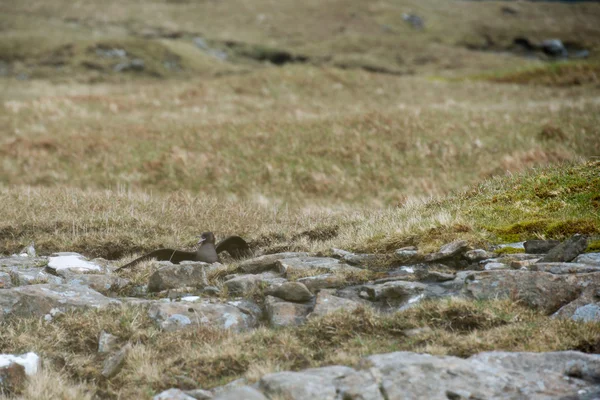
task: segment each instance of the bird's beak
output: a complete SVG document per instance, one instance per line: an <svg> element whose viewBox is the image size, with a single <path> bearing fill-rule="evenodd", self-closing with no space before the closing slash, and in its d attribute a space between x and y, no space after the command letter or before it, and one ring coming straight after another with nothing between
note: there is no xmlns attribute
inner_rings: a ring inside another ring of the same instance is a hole
<svg viewBox="0 0 600 400"><path fill-rule="evenodd" d="M206 239L200 236L198 236L199 238L199 240L197 244L202 244Z"/></svg>

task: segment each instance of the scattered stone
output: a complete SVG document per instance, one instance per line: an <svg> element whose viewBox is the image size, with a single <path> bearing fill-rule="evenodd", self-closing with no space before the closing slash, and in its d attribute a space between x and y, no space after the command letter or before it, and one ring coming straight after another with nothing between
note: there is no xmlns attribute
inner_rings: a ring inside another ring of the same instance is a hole
<svg viewBox="0 0 600 400"><path fill-rule="evenodd" d="M102 330L99 336L98 353L109 353L115 351L118 346L118 337L115 336L103 330Z"/></svg>
<svg viewBox="0 0 600 400"><path fill-rule="evenodd" d="M192 263L183 263L180 265L170 265L162 267L156 271L150 276L147 289L151 292L159 292L165 290L186 287L193 287L202 288L208 285L206 274L206 269L211 265L203 262L196 262Z"/></svg>
<svg viewBox="0 0 600 400"><path fill-rule="evenodd" d="M249 386L242 386L233 389L229 391L221 393L212 399L216 400L269 400L261 392Z"/></svg>
<svg viewBox="0 0 600 400"><path fill-rule="evenodd" d="M122 369L125 363L126 358L128 353L130 349L130 345L125 345L122 349L106 358L103 364L103 368L101 373L104 378L110 379L117 375Z"/></svg>
<svg viewBox="0 0 600 400"><path fill-rule="evenodd" d="M539 261L540 263L555 262L569 262L576 258L580 254L584 252L587 247L587 236L577 234L553 248L550 252Z"/></svg>
<svg viewBox="0 0 600 400"><path fill-rule="evenodd" d="M265 301L265 308L268 321L272 327L295 326L303 324L305 321L312 308L313 305L296 303L284 301L273 296L266 296Z"/></svg>
<svg viewBox="0 0 600 400"><path fill-rule="evenodd" d="M301 252L298 253L289 252L287 253L281 253L266 255L251 259L241 262L239 268L243 271L247 273L255 274L263 272L270 270L277 270L278 266L276 261L283 259L288 259L300 257L308 257L310 254Z"/></svg>
<svg viewBox="0 0 600 400"><path fill-rule="evenodd" d="M514 242L512 243L496 245L494 249L496 250L498 249L509 248L519 250L525 250L524 243L526 242Z"/></svg>
<svg viewBox="0 0 600 400"><path fill-rule="evenodd" d="M212 303L190 303L172 302L168 303L154 302L148 309L149 316L159 324L164 329L169 331L176 330L190 326L204 326L208 325L222 329L231 329L237 331L249 329L256 326L257 320L251 315L244 313L238 308L230 304Z"/></svg>
<svg viewBox="0 0 600 400"><path fill-rule="evenodd" d="M596 266L600 266L600 253L586 253L578 256L572 261L575 263L580 263L592 265Z"/></svg>
<svg viewBox="0 0 600 400"><path fill-rule="evenodd" d="M415 274L416 277L419 282L423 282L427 283L434 282L442 282L449 281L455 279L456 274L452 273L446 273L438 271L434 271L427 269L423 270L417 270Z"/></svg>
<svg viewBox="0 0 600 400"><path fill-rule="evenodd" d="M524 242L524 248L526 253L533 254L542 254L547 253L555 247L561 243L556 240L529 240Z"/></svg>
<svg viewBox="0 0 600 400"><path fill-rule="evenodd" d="M83 273L105 272L100 265L90 262L82 255L78 253L68 252L53 253L49 258L47 268L54 274L68 273L85 274Z"/></svg>
<svg viewBox="0 0 600 400"><path fill-rule="evenodd" d="M286 282L284 283L273 287L267 290L266 294L280 298L287 301L296 302L305 302L311 300L313 296L312 294L304 284L299 282Z"/></svg>
<svg viewBox="0 0 600 400"><path fill-rule="evenodd" d="M421 257L418 254L417 248L413 246L409 246L411 247L406 247L395 250L394 255L398 261L403 262L419 262Z"/></svg>
<svg viewBox="0 0 600 400"><path fill-rule="evenodd" d="M338 297L334 295L335 291L333 290L323 289L317 294L315 306L313 312L309 314L309 318L319 317L340 310L352 311L358 308L362 304L356 301L344 298Z"/></svg>
<svg viewBox="0 0 600 400"><path fill-rule="evenodd" d="M544 263L539 262L531 265L529 269L533 271L537 271L548 272L554 274L578 274L585 273L600 272L600 266L595 266L587 264L575 263L560 263L562 262Z"/></svg>
<svg viewBox="0 0 600 400"><path fill-rule="evenodd" d="M179 389L175 388L171 388L158 394L153 397L153 400L195 400L195 398L187 394L183 391Z"/></svg>
<svg viewBox="0 0 600 400"><path fill-rule="evenodd" d="M18 317L43 316L50 313L54 309L63 312L69 310L91 308L101 309L113 305L118 305L122 303L118 300L108 298L97 292L87 287L74 285L40 284L17 287L0 291L0 321L10 315Z"/></svg>

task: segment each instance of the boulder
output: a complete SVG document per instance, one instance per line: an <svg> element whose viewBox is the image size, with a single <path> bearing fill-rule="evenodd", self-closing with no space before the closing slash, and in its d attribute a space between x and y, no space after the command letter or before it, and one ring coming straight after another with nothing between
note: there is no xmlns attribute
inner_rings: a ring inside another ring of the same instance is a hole
<svg viewBox="0 0 600 400"><path fill-rule="evenodd" d="M68 310L79 309L94 308L99 309L121 304L120 301L106 297L99 293L89 288L84 286L60 284L43 284L39 285L31 285L13 288L0 291L0 321L9 316L23 317L38 316L43 316L54 311L64 312Z"/></svg>
<svg viewBox="0 0 600 400"><path fill-rule="evenodd" d="M587 236L577 234L553 248L547 255L540 259L539 263L554 262L569 262L575 259L577 256L585 251L587 247Z"/></svg>
<svg viewBox="0 0 600 400"><path fill-rule="evenodd" d="M160 268L150 276L147 289L151 292L159 292L164 290L173 289L184 287L195 287L202 288L208 285L206 274L206 269L210 264L200 262L188 263L180 265L169 265Z"/></svg>
<svg viewBox="0 0 600 400"><path fill-rule="evenodd" d="M308 253L298 252L299 253L289 252L284 253L270 254L247 260L240 262L239 268L243 271L247 273L255 274L263 272L270 270L277 270L277 261L283 259L288 259L300 257L307 257L310 255Z"/></svg>
<svg viewBox="0 0 600 400"><path fill-rule="evenodd" d="M323 316L339 310L353 311L354 310L361 306L361 303L345 298L334 296L335 290L322 289L317 295L314 310L310 313L309 318L313 318Z"/></svg>
<svg viewBox="0 0 600 400"><path fill-rule="evenodd" d="M272 287L267 290L266 294L280 298L287 301L296 302L306 302L312 299L313 295L303 283L297 282L286 282Z"/></svg>
<svg viewBox="0 0 600 400"><path fill-rule="evenodd" d="M425 255L424 260L426 262L432 262L446 260L459 256L460 256L468 250L468 243L463 240L458 240L447 244L441 247L439 251L435 253Z"/></svg>
<svg viewBox="0 0 600 400"><path fill-rule="evenodd" d="M555 247L561 243L556 240L529 240L524 242L524 246L526 253L533 254L542 254L547 253Z"/></svg>
<svg viewBox="0 0 600 400"><path fill-rule="evenodd" d="M272 296L266 296L265 301L265 311L271 327L294 326L300 325L305 322L308 315L313 307L311 304L304 304L289 302L280 299Z"/></svg>
<svg viewBox="0 0 600 400"><path fill-rule="evenodd" d="M506 270L499 271L488 271L471 273L466 279L463 294L469 298L484 299L509 298L520 301L534 308L539 309L548 314L554 313L563 306L578 298L584 290L591 290L600 286L600 273L565 275L557 275L545 272L538 272Z"/></svg>
<svg viewBox="0 0 600 400"><path fill-rule="evenodd" d="M257 320L251 315L245 313L238 308L230 304L214 303L171 303L155 302L148 308L148 315L159 324L162 329L169 331L179 330L186 327L201 326L210 326L222 329L231 329L235 331L240 331L253 328L257 325Z"/></svg>
<svg viewBox="0 0 600 400"><path fill-rule="evenodd" d="M332 273L326 273L328 274L323 274L301 278L296 281L303 284L307 287L308 291L309 290L313 293L321 289L330 288L339 288L347 285L347 281L343 275L336 274Z"/></svg>
<svg viewBox="0 0 600 400"><path fill-rule="evenodd" d="M464 258L468 261L472 263L478 262L487 259L495 257L494 253L488 252L486 250L480 249L475 249L473 250L468 251L464 254Z"/></svg>
<svg viewBox="0 0 600 400"><path fill-rule="evenodd" d="M317 375L300 372L279 372L263 376L259 382L259 389L269 398L276 397L299 400L311 400L315 399L326 400L336 400L336 388L333 382L334 377L328 378Z"/></svg>

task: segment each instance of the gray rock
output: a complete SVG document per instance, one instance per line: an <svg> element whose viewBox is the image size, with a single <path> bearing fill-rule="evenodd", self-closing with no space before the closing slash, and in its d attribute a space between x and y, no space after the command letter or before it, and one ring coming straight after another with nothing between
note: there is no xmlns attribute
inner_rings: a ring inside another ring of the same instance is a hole
<svg viewBox="0 0 600 400"><path fill-rule="evenodd" d="M439 251L435 253L425 255L424 261L427 262L439 261L455 257L464 253L468 250L468 243L463 240L459 240L447 244L441 247Z"/></svg>
<svg viewBox="0 0 600 400"><path fill-rule="evenodd" d="M600 322L600 302L597 303L589 304L576 308L576 309L571 318L576 321L591 322Z"/></svg>
<svg viewBox="0 0 600 400"><path fill-rule="evenodd" d="M41 268L45 267L48 263L48 259L40 257L25 257L17 255L14 255L9 257L0 257L0 269L8 268L10 269L14 267L19 269L30 268Z"/></svg>
<svg viewBox="0 0 600 400"><path fill-rule="evenodd" d="M399 249L395 250L394 254L396 261L404 263L415 263L420 261L423 257L419 255L417 249L414 247L406 247Z"/></svg>
<svg viewBox="0 0 600 400"><path fill-rule="evenodd" d="M286 253L281 253L266 255L244 261L240 263L239 268L243 271L247 273L257 274L263 272L270 270L277 270L277 261L283 259L287 259L299 257L306 257L310 254L301 252L299 253L288 252Z"/></svg>
<svg viewBox="0 0 600 400"><path fill-rule="evenodd" d="M102 273L107 272L105 268L99 264L88 261L83 255L71 252L58 252L60 253L55 253L50 256L46 268L53 274L59 274L57 275L72 273L78 274L91 273Z"/></svg>
<svg viewBox="0 0 600 400"><path fill-rule="evenodd" d="M27 382L27 377L37 374L41 367L41 361L38 355L32 352L19 355L18 356L10 354L0 354L0 393L5 395L18 393L24 389Z"/></svg>
<svg viewBox="0 0 600 400"><path fill-rule="evenodd" d="M202 288L208 285L206 274L206 269L211 265L206 263L199 262L195 263L188 263L180 265L169 265L162 267L156 271L150 276L147 289L151 292L159 292L164 290L173 289L184 287L193 287Z"/></svg>
<svg viewBox="0 0 600 400"><path fill-rule="evenodd" d="M415 274L416 277L419 282L441 282L450 281L455 279L456 275L451 273L446 273L438 271L434 271L427 269L425 270L417 270Z"/></svg>
<svg viewBox="0 0 600 400"><path fill-rule="evenodd" d="M270 398L277 396L284 398L299 400L336 400L336 388L331 379L326 378L316 375L299 372L280 372L263 376L259 383L259 387L266 396Z"/></svg>
<svg viewBox="0 0 600 400"><path fill-rule="evenodd" d="M130 61L119 63L114 66L113 69L116 72L124 72L128 71L139 72L143 71L145 68L145 64L144 60L137 58Z"/></svg>
<svg viewBox="0 0 600 400"><path fill-rule="evenodd" d="M99 309L121 304L118 300L108 298L97 292L89 288L82 286L61 285L53 284L43 284L39 285L31 285L2 290L0 290L0 321L10 315L18 317L43 316L50 313L54 309L63 312L69 310L91 308Z"/></svg>
<svg viewBox="0 0 600 400"><path fill-rule="evenodd" d="M361 288L366 294L368 299L372 301L381 301L392 307L400 307L400 308L418 303L424 296L423 292L427 289L427 285L417 282L394 281L381 284L365 285Z"/></svg>
<svg viewBox="0 0 600 400"><path fill-rule="evenodd" d="M529 266L529 270L536 271L548 272L554 274L570 274L585 273L600 272L600 266L595 266L587 264L577 263L566 263L560 262L544 263L538 262Z"/></svg>
<svg viewBox="0 0 600 400"><path fill-rule="evenodd" d="M584 252L587 247L587 236L576 234L570 238L554 248L545 256L539 261L540 263L551 262L569 262L576 258L580 254Z"/></svg>
<svg viewBox="0 0 600 400"><path fill-rule="evenodd" d="M11 277L9 273L4 272L0 272L0 289L7 289L12 287L13 286Z"/></svg>
<svg viewBox="0 0 600 400"><path fill-rule="evenodd" d="M120 277L115 275L84 274L82 275L74 275L67 279L67 284L74 285L80 285L89 287L101 293L106 293L120 290L124 288L129 284L129 280Z"/></svg>
<svg viewBox="0 0 600 400"><path fill-rule="evenodd" d="M339 288L347 285L347 281L344 276L331 273L312 276L298 279L297 282L304 284L307 288L309 290L313 293L321 289L330 288Z"/></svg>
<svg viewBox="0 0 600 400"><path fill-rule="evenodd" d="M252 294L254 291L263 289L266 290L272 286L280 285L286 282L286 279L279 277L278 275L271 272L266 272L257 275L249 274L239 275L231 279L227 280L224 284L230 294L242 296L246 296Z"/></svg>
<svg viewBox="0 0 600 400"><path fill-rule="evenodd" d="M484 269L487 271L493 270L497 270L510 269L510 266L503 263L493 262L489 262L484 265Z"/></svg>
<svg viewBox="0 0 600 400"><path fill-rule="evenodd" d="M299 257L297 258L277 260L278 271L283 274L296 273L303 273L307 271L313 271L317 274L320 273L340 271L353 272L362 272L362 269L345 264L334 258L314 257Z"/></svg>
<svg viewBox="0 0 600 400"><path fill-rule="evenodd" d="M358 265L365 266L372 263L378 263L387 258L387 255L373 254L357 254L346 251L340 249L332 248L332 251L335 256L338 257L348 264L353 265Z"/></svg>
<svg viewBox="0 0 600 400"><path fill-rule="evenodd" d="M540 45L541 50L546 54L553 57L568 57L568 52L561 40L557 39L548 39L542 41Z"/></svg>
<svg viewBox="0 0 600 400"><path fill-rule="evenodd" d="M163 329L170 330L175 330L186 327L210 325L222 329L231 329L235 331L239 331L249 329L256 326L257 320L251 315L245 313L233 305L217 303L170 303L154 302L148 309L149 316L159 324Z"/></svg>
<svg viewBox="0 0 600 400"><path fill-rule="evenodd" d="M158 394L153 397L153 400L195 400L195 398L187 394L183 391L175 388L171 388Z"/></svg>
<svg viewBox="0 0 600 400"><path fill-rule="evenodd" d="M529 240L524 242L524 246L526 253L533 254L542 254L547 253L555 247L561 243L556 240Z"/></svg>
<svg viewBox="0 0 600 400"><path fill-rule="evenodd" d="M262 319L263 315L263 311L259 305L251 301L244 299L235 300L227 301L226 305L227 304L231 305L237 308L244 313L249 315L257 321Z"/></svg>
<svg viewBox="0 0 600 400"><path fill-rule="evenodd" d="M118 345L118 337L115 336L103 330L99 336L98 353L109 353L115 350Z"/></svg>
<svg viewBox="0 0 600 400"><path fill-rule="evenodd" d="M280 298L287 301L296 302L305 302L311 300L313 296L312 294L304 284L299 282L286 282L282 284L274 286L267 290L266 293L272 296Z"/></svg>
<svg viewBox="0 0 600 400"><path fill-rule="evenodd" d="M103 368L101 373L104 378L110 379L117 375L122 369L125 363L126 358L128 353L130 349L130 345L125 345L122 349L106 358L103 364Z"/></svg>
<svg viewBox="0 0 600 400"><path fill-rule="evenodd" d="M525 304L549 314L553 313L565 305L578 298L584 289L589 290L600 287L600 273L564 275L557 275L544 272L538 272L506 270L496 271L474 272L467 277L463 291L464 295L471 298L480 299L510 298L521 301Z"/></svg>
<svg viewBox="0 0 600 400"><path fill-rule="evenodd" d="M600 266L600 253L586 253L578 256L572 261L575 263L580 263L587 264L595 266Z"/></svg>
<svg viewBox="0 0 600 400"><path fill-rule="evenodd" d="M382 382L382 378L376 369L368 369L370 370L359 371L355 371L339 378L334 382L341 398L345 400L385 400L380 390L380 386Z"/></svg>
<svg viewBox="0 0 600 400"><path fill-rule="evenodd" d="M309 316L309 318L313 318L323 316L339 310L352 311L361 306L361 303L349 299L338 297L334 295L335 291L333 290L323 289L317 294L315 306L313 312Z"/></svg>
<svg viewBox="0 0 600 400"><path fill-rule="evenodd" d="M266 296L265 301L265 307L266 313L270 326L274 327L295 326L303 324L305 321L312 308L313 305L288 302L272 296Z"/></svg>
<svg viewBox="0 0 600 400"><path fill-rule="evenodd" d="M187 390L186 389L185 394L197 400L208 400L213 399L213 395L211 391L200 389L194 389L192 390Z"/></svg>
<svg viewBox="0 0 600 400"><path fill-rule="evenodd" d="M214 400L269 400L261 392L249 386L240 386L242 387L235 388L229 391L220 394L214 397Z"/></svg>
<svg viewBox="0 0 600 400"><path fill-rule="evenodd" d="M467 251L464 255L464 256L468 261L472 263L477 262L494 257L494 253L488 252L482 249L475 249L473 250Z"/></svg>
<svg viewBox="0 0 600 400"><path fill-rule="evenodd" d="M36 284L42 284L46 283L53 284L61 284L66 281L62 278L45 272L44 268L22 268L12 267L9 272L12 281L15 286L20 286Z"/></svg>

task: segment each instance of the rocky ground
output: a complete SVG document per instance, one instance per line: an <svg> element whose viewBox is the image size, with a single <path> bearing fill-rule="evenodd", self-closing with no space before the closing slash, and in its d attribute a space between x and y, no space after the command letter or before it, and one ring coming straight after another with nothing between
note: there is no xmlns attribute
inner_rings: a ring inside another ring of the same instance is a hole
<svg viewBox="0 0 600 400"><path fill-rule="evenodd" d="M51 325L65 313L90 308L139 307L163 330L169 332L208 326L237 331L251 330L260 326L277 327L294 326L344 310L348 312L365 308L381 313L401 312L425 301L446 298L462 298L469 301L509 298L554 318L600 323L600 253L585 253L588 237L575 235L566 241L534 240L497 246L487 249L471 249L465 241L456 241L443 246L437 252L425 254L412 247L398 249L392 254L357 254L333 248L329 254L289 253L267 254L227 265L184 262L181 266L161 261L143 284L115 274L116 263L102 259L88 260L76 253L56 253L48 257L37 257L33 246L18 254L0 259L0 322L37 315ZM256 399L275 398L298 399L384 399L419 398L473 399L496 398L563 398L591 399L600 397L600 356L573 351L536 353L494 351L477 354L466 359L409 352L398 352L366 356L354 367L335 365L297 371L265 374L254 384L241 379L211 390L182 390L174 388L156 395L154 399ZM26 383L25 376L36 374L44 358L43 354L26 353L20 356L4 355L0 360L0 380L4 391L13 392ZM102 374L106 380L118 376L132 346L103 330L98 332L98 352L105 354ZM403 331L404 336L417 335L428 327Z"/></svg>

